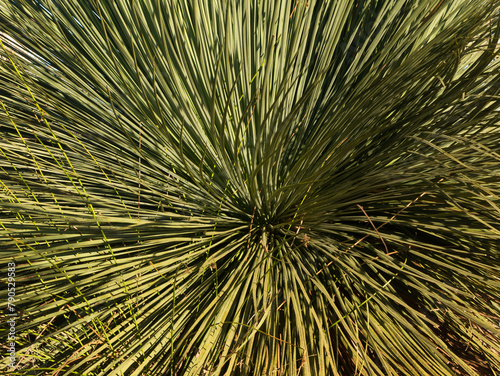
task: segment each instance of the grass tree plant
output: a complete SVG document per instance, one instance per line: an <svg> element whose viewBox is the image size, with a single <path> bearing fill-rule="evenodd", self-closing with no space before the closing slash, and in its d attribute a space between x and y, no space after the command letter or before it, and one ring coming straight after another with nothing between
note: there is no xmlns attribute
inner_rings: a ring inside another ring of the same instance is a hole
<svg viewBox="0 0 500 376"><path fill-rule="evenodd" d="M380 375L500 375L500 69L499 64L500 6L497 0L349 0L341 1L193 0L0 0L0 256L3 279L9 262L15 264L15 306L20 315L16 320L16 368L9 368L7 356L0 362L13 375ZM7 326L2 323L2 353L7 354ZM1 288L2 308L8 304L7 289Z"/></svg>

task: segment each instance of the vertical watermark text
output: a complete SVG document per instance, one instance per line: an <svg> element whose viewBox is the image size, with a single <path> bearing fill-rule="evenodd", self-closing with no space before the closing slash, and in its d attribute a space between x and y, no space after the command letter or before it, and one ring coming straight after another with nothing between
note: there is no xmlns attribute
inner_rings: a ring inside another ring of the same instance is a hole
<svg viewBox="0 0 500 376"><path fill-rule="evenodd" d="M7 283L8 281L7 289L8 293L7 310L6 314L8 329L7 327L8 332L7 343L8 350L9 366L13 368L15 367L15 360L16 350L15 346L16 334L16 320L18 315L16 311L15 302L16 291L15 288L15 266L16 266L14 262L9 262L7 270Z"/></svg>

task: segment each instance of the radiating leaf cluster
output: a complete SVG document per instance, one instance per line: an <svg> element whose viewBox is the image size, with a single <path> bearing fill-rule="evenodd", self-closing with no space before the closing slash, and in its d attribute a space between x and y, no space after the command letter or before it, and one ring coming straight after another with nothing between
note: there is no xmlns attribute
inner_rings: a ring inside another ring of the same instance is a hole
<svg viewBox="0 0 500 376"><path fill-rule="evenodd" d="M8 262L16 262L16 308L23 312L16 325L17 367L11 375L411 375L499 375L500 369L500 68L499 64L500 6L496 0L199 1L155 0L0 0L0 245L3 275ZM7 354L6 331L1 331L3 356ZM0 296L6 307L7 289L2 289ZM0 364L7 369L7 355Z"/></svg>

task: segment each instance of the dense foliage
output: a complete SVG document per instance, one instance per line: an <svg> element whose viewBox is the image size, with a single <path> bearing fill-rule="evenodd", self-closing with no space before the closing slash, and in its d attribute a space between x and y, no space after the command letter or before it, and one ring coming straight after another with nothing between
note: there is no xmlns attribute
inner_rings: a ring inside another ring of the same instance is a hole
<svg viewBox="0 0 500 376"><path fill-rule="evenodd" d="M126 0L0 0L0 255L3 280L9 261L16 264L16 309L23 312L16 325L16 367L10 375L434 375L500 375L500 72L499 61L500 6L496 0L371 0L299 1L230 0L224 1ZM0 333L3 355L7 354L7 330ZM6 308L7 290L2 288L0 300ZM7 355L0 363L7 369Z"/></svg>

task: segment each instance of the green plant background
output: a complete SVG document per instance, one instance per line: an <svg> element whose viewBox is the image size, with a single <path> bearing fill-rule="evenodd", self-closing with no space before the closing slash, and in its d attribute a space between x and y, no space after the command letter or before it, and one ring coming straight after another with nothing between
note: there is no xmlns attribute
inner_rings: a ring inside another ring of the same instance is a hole
<svg viewBox="0 0 500 376"><path fill-rule="evenodd" d="M17 368L8 370L13 375L500 375L500 245L499 8L498 1L426 0L273 1L67 0L0 0L0 189L0 245L2 264L16 262L16 307L24 312L16 327ZM7 304L7 289L2 289L0 299ZM8 332L1 331L2 347Z"/></svg>

